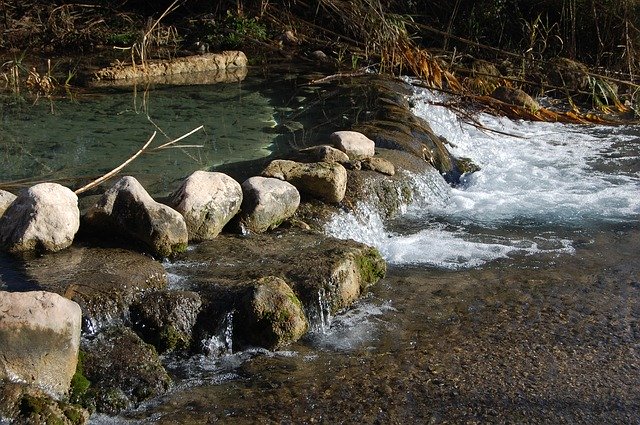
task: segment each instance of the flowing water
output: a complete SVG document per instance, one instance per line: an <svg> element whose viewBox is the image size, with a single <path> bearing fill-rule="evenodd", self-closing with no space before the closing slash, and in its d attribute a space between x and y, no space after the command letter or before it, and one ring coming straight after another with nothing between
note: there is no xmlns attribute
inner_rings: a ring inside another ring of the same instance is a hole
<svg viewBox="0 0 640 425"><path fill-rule="evenodd" d="M391 266L388 275L349 311L332 317L324 314L322 294L318 294L318 320L310 337L281 351L251 350L233 353L230 342L232 318L208 344L213 354L184 360L165 358L177 383L169 394L115 418L95 414L91 423L156 423L160 424L251 423L640 423L640 206L640 127L590 127L518 122L483 115L477 116L482 128L463 122L447 109L432 104L443 100L431 93L415 89L414 112L428 119L437 134L447 137L454 154L471 158L482 170L466 177L461 185L453 189L436 173L408 176L420 193L398 218L386 223L364 202L355 213L337 215L325 231L339 237L356 239L378 247ZM171 276L174 283L189 276Z"/></svg>

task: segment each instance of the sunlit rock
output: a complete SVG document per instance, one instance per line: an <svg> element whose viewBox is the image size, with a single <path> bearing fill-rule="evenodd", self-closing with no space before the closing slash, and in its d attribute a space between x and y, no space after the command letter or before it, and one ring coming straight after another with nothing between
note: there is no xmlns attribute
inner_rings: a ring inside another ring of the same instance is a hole
<svg viewBox="0 0 640 425"><path fill-rule="evenodd" d="M241 300L234 318L234 327L239 331L239 338L243 345L256 346L272 349L278 348L300 339L307 332L308 324L302 304L291 288L283 279L271 275L257 280L251 283L246 294Z"/></svg>
<svg viewBox="0 0 640 425"><path fill-rule="evenodd" d="M17 197L13 194L9 192L4 190L0 190L0 217L3 215L6 210Z"/></svg>
<svg viewBox="0 0 640 425"><path fill-rule="evenodd" d="M63 295L79 304L83 313L83 331L91 335L110 325L127 322L130 305L136 302L148 291L163 289L167 286L167 276L161 263L147 256L137 252L118 248L71 247L63 251L32 259L25 264L25 275L29 280L45 290Z"/></svg>
<svg viewBox="0 0 640 425"><path fill-rule="evenodd" d="M320 162L310 163L303 163L287 160L273 160L262 173L264 176L276 178L287 181L292 184L301 192L329 203L338 203L344 198L347 182L347 173L345 168L341 164L335 163Z"/></svg>
<svg viewBox="0 0 640 425"><path fill-rule="evenodd" d="M149 293L130 307L130 318L134 328L142 336L145 341L154 345L159 352L188 349L192 342L192 336L197 317L202 305L202 300L197 293L189 291L159 291Z"/></svg>
<svg viewBox="0 0 640 425"><path fill-rule="evenodd" d="M289 183L275 178L262 177L256 176L248 179L242 184L243 194L243 201L241 209L241 221L243 226L251 232L260 233L277 227L285 220L293 215L298 207L300 202L300 195L296 187Z"/></svg>
<svg viewBox="0 0 640 425"><path fill-rule="evenodd" d="M526 93L520 89L514 89L503 86L500 86L495 89L491 95L492 97L505 103L522 107L534 112L540 109L539 103L537 102Z"/></svg>
<svg viewBox="0 0 640 425"><path fill-rule="evenodd" d="M222 173L201 171L196 171L184 181L182 185L170 200L171 204L185 219L190 241L199 241L211 239L217 236L225 225L237 214L241 206L243 197L241 185L234 179Z"/></svg>
<svg viewBox="0 0 640 425"><path fill-rule="evenodd" d="M173 209L154 200L134 177L125 176L103 195L96 205L89 209L83 218L90 231L99 232L106 238L118 235L129 238L134 242L143 244L150 249L153 254L165 257L177 252L183 251L187 247L188 239L187 227L183 216Z"/></svg>
<svg viewBox="0 0 640 425"><path fill-rule="evenodd" d="M83 349L86 353L84 360L84 374L91 383L91 390L97 411L102 413L115 414L127 408L133 407L148 399L162 395L168 390L171 380L161 363L157 353L153 346L145 343L130 328L118 327L100 334L96 338L83 343Z"/></svg>
<svg viewBox="0 0 640 425"><path fill-rule="evenodd" d="M80 213L78 207L78 198L70 189L55 183L41 183L21 192L9 206L0 218L0 248L10 252L20 252L37 250L54 252L64 249L71 245L80 224Z"/></svg>
<svg viewBox="0 0 640 425"><path fill-rule="evenodd" d="M0 381L24 383L38 387L53 397L60 398L67 394L71 380L76 370L81 330L81 309L77 304L56 294L42 291L16 293L0 292Z"/></svg>
<svg viewBox="0 0 640 425"><path fill-rule="evenodd" d="M375 171L384 174L391 176L395 175L395 166L389 161L383 158L377 157L371 157L361 160L361 168L365 170Z"/></svg>
<svg viewBox="0 0 640 425"><path fill-rule="evenodd" d="M334 145L334 146L348 155L350 159L356 159L374 156L375 152L375 142L363 134L355 131L338 131L330 134L330 140Z"/></svg>
<svg viewBox="0 0 640 425"><path fill-rule="evenodd" d="M312 162L332 162L345 163L349 161L348 155L342 151L338 149L328 145L321 145L304 149L299 151L299 153L302 157L311 161Z"/></svg>

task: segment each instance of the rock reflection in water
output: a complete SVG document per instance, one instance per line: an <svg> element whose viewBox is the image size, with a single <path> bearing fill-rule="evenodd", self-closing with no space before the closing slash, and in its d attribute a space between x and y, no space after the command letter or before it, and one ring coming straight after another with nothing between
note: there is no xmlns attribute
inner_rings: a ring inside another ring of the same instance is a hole
<svg viewBox="0 0 640 425"><path fill-rule="evenodd" d="M297 355L257 356L247 360L237 369L238 379L219 384L181 388L159 402L129 416L133 419L162 424L177 423L621 423L634 423L640 421L639 368L640 265L636 259L640 248L640 228L636 225L619 225L615 228L592 230L577 247L575 255L551 254L507 259L479 269L451 271L426 268L395 268L373 291L372 300L382 306L389 298L394 306L378 318L374 337L348 350L300 343L291 348Z"/></svg>

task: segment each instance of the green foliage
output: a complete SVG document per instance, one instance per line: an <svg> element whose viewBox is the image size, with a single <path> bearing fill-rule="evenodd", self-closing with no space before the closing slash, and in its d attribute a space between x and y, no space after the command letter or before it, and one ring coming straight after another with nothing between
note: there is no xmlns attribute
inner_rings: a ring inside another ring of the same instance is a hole
<svg viewBox="0 0 640 425"><path fill-rule="evenodd" d="M123 47L130 47L140 36L139 32L130 31L128 32L116 33L108 35L106 40L107 44Z"/></svg>
<svg viewBox="0 0 640 425"><path fill-rule="evenodd" d="M82 351L79 351L78 356L78 361L75 374L73 376L71 381L70 398L70 402L84 406L86 406L86 395L91 383L84 375L84 363L86 354Z"/></svg>

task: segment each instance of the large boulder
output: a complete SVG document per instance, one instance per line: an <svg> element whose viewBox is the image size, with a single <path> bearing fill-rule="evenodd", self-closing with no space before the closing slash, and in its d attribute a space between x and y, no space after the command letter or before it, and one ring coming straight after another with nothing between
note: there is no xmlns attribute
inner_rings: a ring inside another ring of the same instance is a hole
<svg viewBox="0 0 640 425"><path fill-rule="evenodd" d="M182 185L170 200L171 204L185 219L190 241L198 242L216 237L222 229L239 211L243 198L241 185L234 179L222 173L216 172L196 171L184 181Z"/></svg>
<svg viewBox="0 0 640 425"><path fill-rule="evenodd" d="M347 173L345 167L337 163L318 162L314 163L303 163L287 160L273 160L262 173L263 176L276 178L287 181L295 186L299 191L328 203L338 203L344 198L347 182Z"/></svg>
<svg viewBox="0 0 640 425"><path fill-rule="evenodd" d="M146 246L155 255L166 257L186 249L188 242L188 235L186 223L182 215L173 209L154 200L134 177L125 176L103 195L96 205L90 208L83 218L90 231L100 231L105 236L119 235L133 240Z"/></svg>
<svg viewBox="0 0 640 425"><path fill-rule="evenodd" d="M53 397L61 398L67 394L71 380L76 370L81 330L81 309L76 303L56 294L40 291L15 293L0 292L0 381L5 381L26 383L40 388Z"/></svg>
<svg viewBox="0 0 640 425"><path fill-rule="evenodd" d="M261 233L278 226L285 220L294 214L300 203L300 195L296 187L289 183L278 179L256 176L248 179L242 184L243 194L243 201L241 209L241 222L245 229L255 233Z"/></svg>
<svg viewBox="0 0 640 425"><path fill-rule="evenodd" d="M70 189L55 183L41 183L21 192L0 218L0 247L10 252L20 252L38 250L55 252L66 248L71 245L80 224L80 213L78 207L78 198Z"/></svg>
<svg viewBox="0 0 640 425"><path fill-rule="evenodd" d="M163 367L156 351L151 345L145 343L131 329L124 327L117 327L100 334L94 339L83 342L83 349L86 353L84 359L84 374L91 383L89 394L98 412L110 414L116 414L122 410L135 406L144 401L164 394L169 388L171 380Z"/></svg>
<svg viewBox="0 0 640 425"><path fill-rule="evenodd" d="M288 284L280 277L268 276L254 281L249 284L249 288L246 294L242 299L235 315L234 328L241 329L241 344L275 349L296 341L304 335L309 327L302 304Z"/></svg>
<svg viewBox="0 0 640 425"><path fill-rule="evenodd" d="M117 248L79 247L71 247L67 250L32 259L24 264L25 277L39 288L65 296L79 304L83 313L83 331L90 335L94 334L111 325L124 323L128 318L130 306L139 300L147 292L166 288L168 282L166 273L161 263L138 252Z"/></svg>
<svg viewBox="0 0 640 425"><path fill-rule="evenodd" d="M17 197L13 194L10 192L2 190L0 190L0 216L2 216L6 210Z"/></svg>
<svg viewBox="0 0 640 425"><path fill-rule="evenodd" d="M159 291L149 293L130 307L130 318L134 328L143 338L147 342L153 344L159 352L188 349L192 342L193 329L202 305L202 301L198 293L188 291Z"/></svg>
<svg viewBox="0 0 640 425"><path fill-rule="evenodd" d="M352 131L338 131L330 134L330 140L334 145L334 146L348 155L350 159L357 159L374 156L375 152L375 142L360 132Z"/></svg>

